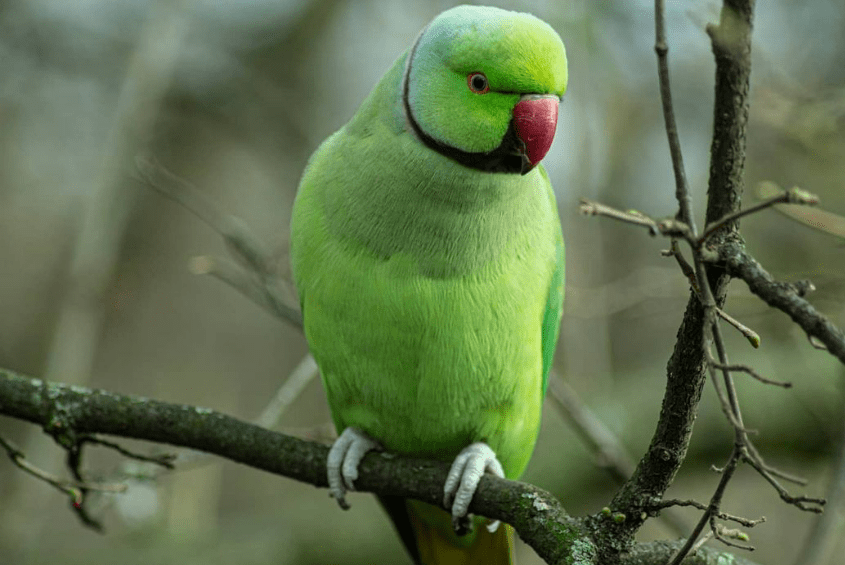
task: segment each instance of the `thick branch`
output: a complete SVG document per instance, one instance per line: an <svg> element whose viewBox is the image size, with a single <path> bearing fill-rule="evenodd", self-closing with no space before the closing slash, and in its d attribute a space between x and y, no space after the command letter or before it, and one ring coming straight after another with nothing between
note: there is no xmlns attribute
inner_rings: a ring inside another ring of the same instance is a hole
<svg viewBox="0 0 845 565"><path fill-rule="evenodd" d="M636 544L631 550L623 555L620 560L620 565L646 565L654 563L666 564L669 559L681 546L684 540L677 541L659 541ZM701 548L686 557L681 565L721 565L728 563L735 565L755 565L751 561L731 555L727 558L728 554L709 548Z"/></svg>
<svg viewBox="0 0 845 565"><path fill-rule="evenodd" d="M168 444L208 452L259 469L322 487L327 486L326 473L327 446L283 435L208 409L110 393L105 391L65 385L26 378L0 368L0 414L38 424L64 446L74 445L83 434L104 434ZM508 522L516 528L521 538L528 543L549 563L594 562L595 550L580 521L567 515L558 501L551 494L531 485L484 475L470 507L471 512ZM361 464L355 490L421 500L436 505L442 505L442 490L449 467L447 463L390 457L371 453Z"/></svg>
<svg viewBox="0 0 845 565"><path fill-rule="evenodd" d="M709 24L706 31L710 37L716 65L713 135L711 145L710 175L708 185L708 199L705 224L709 225L739 210L744 190L744 174L746 150L746 130L748 121L751 62L751 37L754 0L724 0L719 25ZM736 228L736 222L728 222L722 229Z"/></svg>
<svg viewBox="0 0 845 565"><path fill-rule="evenodd" d="M745 281L751 291L771 306L784 312L810 336L820 340L830 353L845 364L845 334L812 306L802 295L801 289L794 284L777 282L740 244L729 244L720 248L720 259L730 275Z"/></svg>

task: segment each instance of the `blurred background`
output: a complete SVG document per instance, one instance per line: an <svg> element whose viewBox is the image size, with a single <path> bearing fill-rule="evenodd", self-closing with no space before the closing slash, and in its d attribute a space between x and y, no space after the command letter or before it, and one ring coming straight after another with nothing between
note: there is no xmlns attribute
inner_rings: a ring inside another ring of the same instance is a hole
<svg viewBox="0 0 845 565"><path fill-rule="evenodd" d="M284 273L291 204L304 163L320 142L349 119L368 92L427 22L454 2L290 0L6 0L0 8L0 366L33 376L211 408L248 420L256 417L308 350L303 336L220 282L188 272L193 256L225 254L220 237L191 213L138 183L133 158L146 153L198 187L211 202L244 219L278 256ZM647 447L659 410L666 368L689 291L673 260L660 257L667 243L629 225L578 215L581 196L659 217L675 213L674 188L657 87L652 2L490 1L501 7L532 12L551 24L566 42L571 74L554 145L544 161L556 190L567 246L567 301L555 367L637 459ZM326 491L224 461L165 474L156 482L136 481L127 494L104 500L105 535L83 528L60 493L16 469L4 457L0 462L0 563L7 564L342 564L408 562L390 524L370 495L351 495L352 511L341 513ZM839 0L771 0L756 7L745 204L755 203L754 189L762 180L819 194L824 209L845 217L845 9ZM843 432L843 367L813 346L785 315L768 309L741 282L732 284L727 311L762 335L762 347L755 350L736 332L726 330L731 359L796 385L788 391L737 378L745 419L767 460L810 481L792 492L824 497L837 482L834 465ZM718 18L720 2L669 2L667 17L672 82L684 156L701 226L709 164L714 64L704 26ZM777 278L788 281L810 278L818 288L809 300L841 327L845 322L845 239L796 223L772 209L741 222L749 248ZM525 480L555 492L572 514L595 513L608 503L617 486L549 401L541 435ZM758 563L793 563L820 519L785 505L759 476L743 467L728 489L724 511L768 521L750 532ZM709 468L727 461L733 436L708 383L689 455L668 495L707 501L719 479ZM33 464L65 477L61 450L36 427L0 417L0 434L22 447ZM314 379L284 416L281 429L311 438L330 421L320 382ZM826 523L841 528L814 563L834 565L845 559L842 501ZM122 463L115 454L91 448L85 464L93 476L108 474ZM676 537L660 520L649 520L640 539ZM519 547L520 563L540 563L531 549ZM699 513L685 510L680 513L691 527Z"/></svg>

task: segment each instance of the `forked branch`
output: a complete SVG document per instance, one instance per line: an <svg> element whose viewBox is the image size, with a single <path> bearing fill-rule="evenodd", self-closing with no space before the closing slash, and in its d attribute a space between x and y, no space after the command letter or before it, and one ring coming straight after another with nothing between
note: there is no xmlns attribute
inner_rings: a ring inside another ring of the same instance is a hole
<svg viewBox="0 0 845 565"><path fill-rule="evenodd" d="M674 553L670 564L680 564L709 523L711 536L732 547L751 549L746 533L720 525L722 499L727 485L740 463L748 463L776 488L783 501L816 513L825 502L821 499L790 495L777 481L786 474L765 464L750 439L743 421L732 372L744 372L763 383L786 387L790 385L764 377L748 366L730 364L719 327L720 316L742 331L756 348L760 337L720 311L730 274L742 271L756 284L759 291L777 294L765 300L802 320L809 337L819 340L838 357L845 351L841 332L795 295L811 285L775 287L776 283L748 270L760 266L745 253L737 228L737 219L780 203L815 204L818 199L803 191L786 191L744 211L740 208L743 186L748 101L753 0L725 0L719 24L707 26L716 60L716 96L706 226L702 235L697 233L674 115L669 77L663 0L655 0L655 42L661 98L675 182L678 211L674 219L657 221L637 211L623 212L595 202L582 201L582 213L600 215L647 228L651 234L672 237L672 247L665 255L675 256L682 273L690 282L692 294L669 367L667 387L657 428L651 444L632 477L615 496L609 511L629 516L649 506L647 496L659 501L678 469L686 451L701 392L701 385L708 368L722 407L735 432L733 451L721 472L720 481L699 522L687 541ZM630 523L613 526L596 521L596 537L631 537L641 523L635 519ZM687 241L693 258L689 264L678 248L678 241ZM742 519L747 528L760 522ZM611 551L604 556L611 562L616 558ZM712 345L717 350L715 359L709 350ZM732 258L725 257L725 249L732 251Z"/></svg>

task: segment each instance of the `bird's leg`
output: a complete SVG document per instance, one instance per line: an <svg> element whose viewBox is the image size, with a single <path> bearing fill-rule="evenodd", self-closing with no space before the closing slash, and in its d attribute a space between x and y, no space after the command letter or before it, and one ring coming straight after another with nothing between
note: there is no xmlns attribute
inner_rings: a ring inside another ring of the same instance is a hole
<svg viewBox="0 0 845 565"><path fill-rule="evenodd" d="M354 482L358 477L358 466L363 458L369 451L382 449L380 444L355 427L347 427L333 444L327 457L327 472L330 494L345 511L350 507L345 498L346 491L354 491Z"/></svg>
<svg viewBox="0 0 845 565"><path fill-rule="evenodd" d="M448 474L444 487L444 506L451 507L454 529L460 535L468 532L468 526L467 513L469 505L484 472L488 472L504 479L504 473L501 465L492 449L485 442L478 442L470 445L463 449L455 459ZM495 532L499 525L499 520L489 523L487 529L491 532Z"/></svg>

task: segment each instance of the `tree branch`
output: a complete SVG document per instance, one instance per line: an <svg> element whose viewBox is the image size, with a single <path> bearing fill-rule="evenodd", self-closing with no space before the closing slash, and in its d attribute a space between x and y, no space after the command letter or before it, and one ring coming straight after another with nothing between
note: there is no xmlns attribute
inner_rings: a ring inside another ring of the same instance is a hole
<svg viewBox="0 0 845 565"><path fill-rule="evenodd" d="M204 451L258 469L322 487L327 487L326 472L327 446L277 433L209 409L111 393L106 391L46 382L0 369L0 414L38 424L65 449L81 441L92 442L91 434L103 434L155 442ZM505 521L515 527L520 536L549 564L600 564L595 544L588 534L584 519L569 516L553 495L532 485L484 474L470 506L470 512ZM422 500L438 507L442 502L442 489L449 467L446 463L371 453L360 463L357 491ZM621 565L663 565L670 554L679 547L679 542L653 542L633 545L620 558ZM684 565L713 565L724 562L727 554L710 550L700 550L686 560ZM729 556L738 565L755 564Z"/></svg>
<svg viewBox="0 0 845 565"><path fill-rule="evenodd" d="M648 450L639 463L633 476L618 492L611 503L612 511L622 513L631 519L613 525L606 521L594 525L594 532L600 548L613 548L603 556L609 564L618 560L617 552L630 542L647 515L648 501L661 499L685 457L698 407L706 374L705 336L716 322L716 310L724 305L729 277L721 268L705 269L691 208L671 99L662 0L655 0L655 49L657 56L661 98L676 183L676 194L679 204L678 216L689 228L683 238L693 246L695 282L699 291L692 290L673 354L667 368L667 384L657 427ZM716 90L708 202L705 225L709 225L740 211L743 186L750 66L750 40L753 0L724 0L719 26L708 26L716 62ZM723 222L710 241L716 245L726 240L739 240L737 221ZM680 550L677 561L681 561L692 543Z"/></svg>
<svg viewBox="0 0 845 565"><path fill-rule="evenodd" d="M756 213L767 208L772 207L778 204L792 204L806 206L814 206L820 202L817 196L801 189L793 187L791 190L784 191L748 208L736 211L725 216L713 223L707 226L699 241L702 244L714 233L725 224L739 220L742 217Z"/></svg>
<svg viewBox="0 0 845 565"><path fill-rule="evenodd" d="M284 287L287 282L277 275L277 263L262 241L255 235L241 218L223 211L192 184L167 170L152 158L137 156L136 161L138 179L150 188L179 204L192 213L221 235L229 253L240 265L234 264L225 260L202 257L192 260L191 269L195 274L208 274L228 284L277 317L301 329L302 317L298 304L287 295L295 292Z"/></svg>
<svg viewBox="0 0 845 565"><path fill-rule="evenodd" d="M283 435L208 409L110 393L105 391L47 382L22 376L0 369L0 414L40 425L64 447L75 445L79 437L86 434L104 434L168 444L208 452L251 467L322 487L327 487L326 470L327 446ZM549 493L531 485L484 475L470 506L470 512L505 521L514 526L523 540L530 545L549 563L572 563L575 555L585 563L594 563L595 549L586 532L581 520L568 516L558 501ZM439 506L443 504L442 488L450 466L444 462L419 460L372 453L361 464L356 490L384 495L418 499Z"/></svg>
<svg viewBox="0 0 845 565"><path fill-rule="evenodd" d="M750 290L771 306L784 312L812 338L819 340L830 353L845 364L845 333L814 308L803 296L808 284L784 283L777 282L740 244L730 243L720 247L719 258L729 274L746 282Z"/></svg>
<svg viewBox="0 0 845 565"><path fill-rule="evenodd" d="M744 175L746 151L746 130L748 121L751 62L751 37L754 0L724 0L718 25L710 24L705 28L710 38L716 64L715 83L714 119L708 187L708 199L705 224L709 225L740 210L744 187ZM726 233L737 227L736 220L724 224L721 231Z"/></svg>
<svg viewBox="0 0 845 565"><path fill-rule="evenodd" d="M13 464L24 471L49 484L69 496L73 505L81 504L83 490L93 490L105 492L124 492L127 487L122 484L108 484L61 479L35 466L27 461L23 452L2 437L0 437L0 445L6 452Z"/></svg>
<svg viewBox="0 0 845 565"><path fill-rule="evenodd" d="M666 564L671 557L680 547L685 540L677 541L657 541L637 544L621 556L620 565L646 565L652 563ZM722 565L726 563L733 565L755 565L751 561L731 555L726 559L726 553L709 548L699 548L688 555L681 565Z"/></svg>
<svg viewBox="0 0 845 565"><path fill-rule="evenodd" d="M664 0L655 0L655 44L654 48L658 59L658 76L664 120L676 184L676 198L679 204L678 219L688 225L692 233L696 232L695 220L692 210L692 204L685 172L677 127L673 107L668 64L668 47L665 36Z"/></svg>

